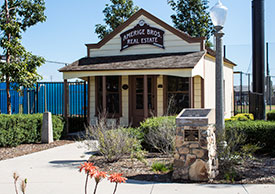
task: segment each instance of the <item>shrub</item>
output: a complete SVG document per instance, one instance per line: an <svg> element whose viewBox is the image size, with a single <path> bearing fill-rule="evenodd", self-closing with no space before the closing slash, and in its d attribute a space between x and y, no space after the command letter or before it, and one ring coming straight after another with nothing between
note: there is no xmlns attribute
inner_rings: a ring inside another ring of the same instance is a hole
<svg viewBox="0 0 275 194"><path fill-rule="evenodd" d="M250 120L253 121L254 119L254 118L253 114L249 113L242 113L238 114L234 116L233 116L229 119L224 119L227 121L246 121Z"/></svg>
<svg viewBox="0 0 275 194"><path fill-rule="evenodd" d="M139 128L144 134L143 144L146 149L152 150L156 150L165 154L173 154L174 148L175 135L176 127L175 116L166 116L164 117L155 117L149 118L142 122L140 127Z"/></svg>
<svg viewBox="0 0 275 194"><path fill-rule="evenodd" d="M269 121L275 121L275 110L272 110L270 111L266 114L268 122Z"/></svg>
<svg viewBox="0 0 275 194"><path fill-rule="evenodd" d="M173 169L172 165L166 165L165 163L159 162L154 162L151 167L154 172L162 172L164 173L172 170Z"/></svg>
<svg viewBox="0 0 275 194"><path fill-rule="evenodd" d="M65 122L64 118L61 116L52 115L52 119L53 131L53 139L55 140L59 140L61 137L64 130Z"/></svg>
<svg viewBox="0 0 275 194"><path fill-rule="evenodd" d="M143 155L144 153L141 148L142 148L141 144L137 137L133 128L124 128L119 126L111 125L112 126L107 125L105 119L100 119L97 125L88 127L86 140L93 139L98 140L98 145L97 147L100 154L104 157L107 162L114 162L118 160L125 155L129 155L133 158L136 158L142 160L144 159ZM93 142L89 141L85 141L86 145L90 148L94 148L97 146Z"/></svg>
<svg viewBox="0 0 275 194"><path fill-rule="evenodd" d="M36 143L41 141L41 135L42 123L43 115L41 114L23 115L25 114L16 114L14 115L0 115L0 147L7 146L16 146L20 144L27 143ZM60 139L64 126L64 122L62 118L58 116L53 115L52 117L53 127L53 136L54 140L56 140Z"/></svg>
<svg viewBox="0 0 275 194"><path fill-rule="evenodd" d="M228 132L234 130L238 131L244 135L245 142L243 143L248 144L257 145L261 147L262 147L261 151L271 152L275 150L275 146L274 142L275 136L275 122L258 120L256 121L251 121L239 122L241 121L227 122L225 124L227 133Z"/></svg>
<svg viewBox="0 0 275 194"><path fill-rule="evenodd" d="M237 127L231 127L233 128L228 128L222 133L217 135L217 145L218 149L217 149L219 161L219 170L224 178L225 179L230 182L234 182L242 177L238 174L236 167L241 163L248 159L253 157L253 153L259 149L260 148L256 145L247 144L247 135L245 131ZM238 122L241 123L245 123L243 122Z"/></svg>

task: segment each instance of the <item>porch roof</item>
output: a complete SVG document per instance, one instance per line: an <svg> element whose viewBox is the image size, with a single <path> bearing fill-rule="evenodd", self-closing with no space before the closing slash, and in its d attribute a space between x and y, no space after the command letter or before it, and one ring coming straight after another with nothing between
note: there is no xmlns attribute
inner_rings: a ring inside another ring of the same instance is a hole
<svg viewBox="0 0 275 194"><path fill-rule="evenodd" d="M136 55L117 56L99 57L90 57L82 58L69 65L58 70L61 72L86 71L95 71L118 70L136 70L159 69L177 69L194 68L195 66L206 53L206 51L199 51L201 52L185 53L172 53L158 54Z"/></svg>

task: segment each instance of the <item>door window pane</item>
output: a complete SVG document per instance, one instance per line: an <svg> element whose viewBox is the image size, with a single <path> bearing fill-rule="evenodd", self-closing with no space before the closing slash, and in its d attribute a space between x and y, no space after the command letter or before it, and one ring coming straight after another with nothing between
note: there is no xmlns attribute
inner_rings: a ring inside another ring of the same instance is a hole
<svg viewBox="0 0 275 194"><path fill-rule="evenodd" d="M143 94L136 94L136 109L143 109Z"/></svg>
<svg viewBox="0 0 275 194"><path fill-rule="evenodd" d="M143 84L143 78L136 78L136 93L143 93L143 86L144 82Z"/></svg>

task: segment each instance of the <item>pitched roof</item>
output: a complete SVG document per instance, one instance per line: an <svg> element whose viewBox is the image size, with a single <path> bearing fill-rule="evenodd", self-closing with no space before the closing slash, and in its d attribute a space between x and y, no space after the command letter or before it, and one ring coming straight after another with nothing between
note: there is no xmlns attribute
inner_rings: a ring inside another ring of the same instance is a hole
<svg viewBox="0 0 275 194"><path fill-rule="evenodd" d="M216 57L216 52L212 49L208 47L206 47L207 54L212 55L210 56ZM224 62L226 62L234 66L237 66L235 63L230 60L226 58L224 58Z"/></svg>
<svg viewBox="0 0 275 194"><path fill-rule="evenodd" d="M134 21L140 16L143 15L150 19L161 26L165 29L172 32L179 37L184 40L190 43L199 42L200 42L202 46L201 46L203 49L203 43L204 45L203 39L204 41L205 37L193 37L169 25L163 21L156 17L151 14L143 9L141 9L138 11L130 17L127 21L120 25L112 32L99 42L96 44L86 44L87 48L91 49L94 48L100 48L106 43L123 30L130 24Z"/></svg>
<svg viewBox="0 0 275 194"><path fill-rule="evenodd" d="M189 68L193 68L205 54L205 51L199 51L201 52L187 53L172 53L158 54L136 55L115 56L101 57L86 57L76 61L73 63L58 70L61 72L76 71L93 71L116 70L132 70L155 69L172 69Z"/></svg>

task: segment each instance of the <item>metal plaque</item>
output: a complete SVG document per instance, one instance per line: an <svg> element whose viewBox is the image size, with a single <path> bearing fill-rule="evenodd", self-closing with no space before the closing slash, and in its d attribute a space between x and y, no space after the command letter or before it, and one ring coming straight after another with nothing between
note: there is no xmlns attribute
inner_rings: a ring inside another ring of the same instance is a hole
<svg viewBox="0 0 275 194"><path fill-rule="evenodd" d="M199 130L184 130L184 141L199 141Z"/></svg>

